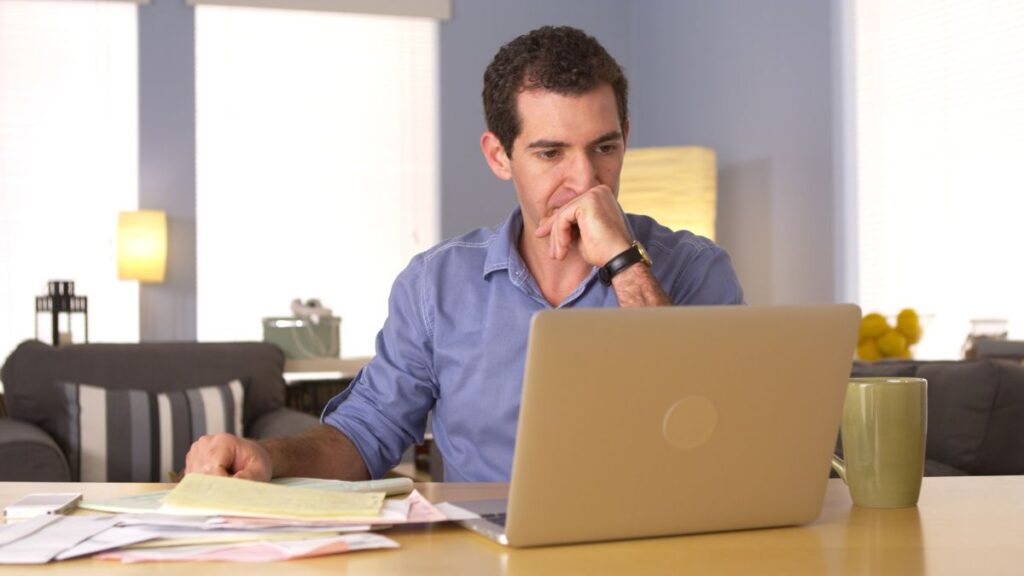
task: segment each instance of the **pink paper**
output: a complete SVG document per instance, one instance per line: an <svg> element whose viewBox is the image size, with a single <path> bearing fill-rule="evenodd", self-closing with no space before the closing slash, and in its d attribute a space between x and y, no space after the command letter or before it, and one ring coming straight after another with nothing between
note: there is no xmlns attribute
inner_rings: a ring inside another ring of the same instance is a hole
<svg viewBox="0 0 1024 576"><path fill-rule="evenodd" d="M124 563L153 562L207 562L214 561L254 563L280 561L344 553L359 550L390 548L399 548L398 542L377 534L361 533L324 538L295 541L245 543L202 546L190 546L174 548L128 550L110 552L99 555L99 559L118 560Z"/></svg>

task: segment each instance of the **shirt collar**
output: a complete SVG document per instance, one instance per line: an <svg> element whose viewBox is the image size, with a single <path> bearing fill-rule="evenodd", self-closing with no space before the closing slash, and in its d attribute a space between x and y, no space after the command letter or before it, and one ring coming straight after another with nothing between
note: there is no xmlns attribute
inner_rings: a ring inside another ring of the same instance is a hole
<svg viewBox="0 0 1024 576"><path fill-rule="evenodd" d="M520 207L516 207L506 219L497 232L495 240L488 247L483 269L483 276L487 276L493 272L501 270L507 270L512 281L517 284L521 284L528 275L527 268L518 251L518 242L523 229L523 221Z"/></svg>
<svg viewBox="0 0 1024 576"><path fill-rule="evenodd" d="M518 243L523 231L523 222L521 210L518 206L512 212L496 233L494 241L489 245L484 265L483 276L487 277L491 273L502 270L507 270L511 282L528 293L538 301L547 305L535 283L532 276L518 250ZM569 295L561 305L569 305L580 298L585 290L596 281L598 268L594 267L588 276L573 293Z"/></svg>

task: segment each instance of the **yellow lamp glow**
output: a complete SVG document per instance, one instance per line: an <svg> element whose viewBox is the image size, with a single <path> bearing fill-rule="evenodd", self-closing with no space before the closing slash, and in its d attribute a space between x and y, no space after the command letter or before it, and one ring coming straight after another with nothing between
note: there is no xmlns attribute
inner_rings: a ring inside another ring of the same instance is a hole
<svg viewBox="0 0 1024 576"><path fill-rule="evenodd" d="M164 281L167 251L167 223L166 214L162 211L145 210L133 212L120 212L118 224L118 279L158 283Z"/></svg>
<svg viewBox="0 0 1024 576"><path fill-rule="evenodd" d="M651 216L660 223L674 230L687 230L713 240L715 235L716 209L716 161L714 149L701 147L660 147L627 149L620 179L619 202L625 211Z"/></svg>

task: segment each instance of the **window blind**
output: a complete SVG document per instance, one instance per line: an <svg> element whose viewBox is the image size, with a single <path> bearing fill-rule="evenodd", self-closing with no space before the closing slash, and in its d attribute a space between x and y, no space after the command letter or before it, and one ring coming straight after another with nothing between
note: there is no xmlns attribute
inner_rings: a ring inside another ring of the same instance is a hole
<svg viewBox="0 0 1024 576"><path fill-rule="evenodd" d="M925 337L916 356L928 358L957 358L973 317L1009 319L1011 337L1024 338L1024 293L1018 248L1024 244L1024 175L1017 166L1024 155L1024 2L988 0L857 0L854 12L859 275L860 303L866 309L892 314L909 305L926 315Z"/></svg>
<svg viewBox="0 0 1024 576"><path fill-rule="evenodd" d="M431 18L441 20L448 20L451 16L451 0L185 0L191 5L215 5L260 8L276 8L292 10L308 10L392 16Z"/></svg>
<svg viewBox="0 0 1024 576"><path fill-rule="evenodd" d="M138 337L138 285L118 280L116 268L116 228L118 211L136 209L138 180L137 61L136 7L128 2L5 0L0 1L0 353L6 354L22 340L33 337L35 330L34 297L46 293L48 279L75 280L77 293L89 297L89 337L95 341L136 341ZM49 331L43 327L40 335L49 341Z"/></svg>
<svg viewBox="0 0 1024 576"><path fill-rule="evenodd" d="M198 335L201 340L261 339L263 317L288 316L290 300L316 297L342 318L342 356L373 354L374 336L384 322L391 283L412 256L436 243L438 233L438 69L437 22L419 19L200 5L196 14L197 124L197 287Z"/></svg>

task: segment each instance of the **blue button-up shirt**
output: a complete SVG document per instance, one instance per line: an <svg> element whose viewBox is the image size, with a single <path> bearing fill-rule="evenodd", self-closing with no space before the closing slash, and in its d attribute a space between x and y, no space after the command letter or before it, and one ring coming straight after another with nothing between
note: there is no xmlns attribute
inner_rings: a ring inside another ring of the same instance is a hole
<svg viewBox="0 0 1024 576"><path fill-rule="evenodd" d="M517 208L498 230L482 228L446 242L416 256L395 281L389 301L389 314L376 340L376 356L355 378L349 388L328 402L321 421L338 428L353 441L374 478L382 476L399 461L404 451L414 442L422 442L428 412L433 409L432 431L445 462L446 481L506 482L510 479L530 319L535 312L551 308L518 252L517 245L523 227L521 212ZM708 239L686 232L672 232L646 216L626 215L635 238L644 244L653 262L652 273L676 305L740 304L744 297L727 253ZM614 289L598 281L596 267L559 307L618 307Z"/></svg>

